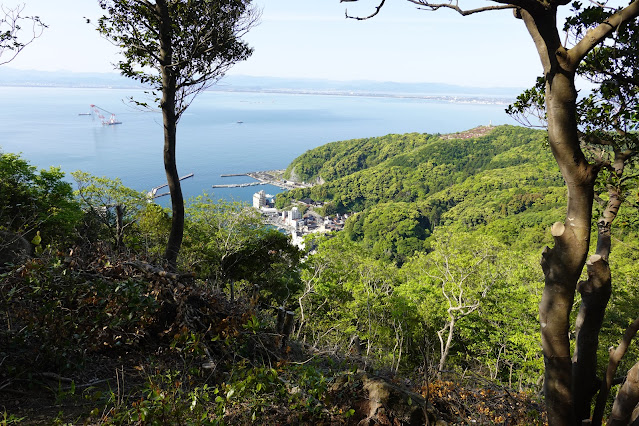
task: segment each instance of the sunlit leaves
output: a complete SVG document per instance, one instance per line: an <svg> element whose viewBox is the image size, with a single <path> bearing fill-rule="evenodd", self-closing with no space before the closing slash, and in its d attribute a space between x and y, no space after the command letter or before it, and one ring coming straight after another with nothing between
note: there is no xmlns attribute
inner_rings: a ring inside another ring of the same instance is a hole
<svg viewBox="0 0 639 426"><path fill-rule="evenodd" d="M43 240L47 243L60 238L69 237L80 215L80 211L73 197L71 185L63 180L65 174L56 168L45 169L39 171L17 155L5 153L0 153L0 229L7 229L20 234L26 234L29 239L33 238L39 229Z"/></svg>

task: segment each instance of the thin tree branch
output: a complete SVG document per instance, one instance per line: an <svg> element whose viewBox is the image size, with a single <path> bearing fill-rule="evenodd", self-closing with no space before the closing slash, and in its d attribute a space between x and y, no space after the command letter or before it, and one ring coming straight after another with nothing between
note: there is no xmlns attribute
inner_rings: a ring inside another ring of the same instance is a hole
<svg viewBox="0 0 639 426"><path fill-rule="evenodd" d="M427 1L423 0L406 0L411 3L427 8L426 10L434 11L443 8L451 9L459 13L460 15L465 16L477 13L489 11L509 9L514 9L517 7L516 2L509 2L509 4L505 4L497 6L489 6L472 9L465 10L459 7L458 2L452 3L431 3Z"/></svg>
<svg viewBox="0 0 639 426"><path fill-rule="evenodd" d="M39 17L35 16L20 16L26 5L18 6L12 9L0 5L0 12L5 16L0 17L0 58L6 50L14 52L7 60L0 60L0 65L7 64L17 57L19 53L36 39L42 36L44 29L49 27L41 21ZM24 42L19 41L19 35L21 28L18 22L30 19L31 23L31 33ZM6 30L2 27L9 27Z"/></svg>
<svg viewBox="0 0 639 426"><path fill-rule="evenodd" d="M628 6L609 17L607 20L600 24L595 28L587 32L585 36L572 48L567 52L572 63L576 67L587 54L596 46L618 29L621 25L634 19L639 16L639 0L635 0Z"/></svg>
<svg viewBox="0 0 639 426"><path fill-rule="evenodd" d="M386 0L382 0L380 4L376 6L375 11L371 14L365 17L361 17L351 16L348 14L348 10L345 10L345 16L347 19L362 20L367 20L372 18L378 14L381 10L384 5ZM340 2L349 1L358 1L356 0L340 0Z"/></svg>

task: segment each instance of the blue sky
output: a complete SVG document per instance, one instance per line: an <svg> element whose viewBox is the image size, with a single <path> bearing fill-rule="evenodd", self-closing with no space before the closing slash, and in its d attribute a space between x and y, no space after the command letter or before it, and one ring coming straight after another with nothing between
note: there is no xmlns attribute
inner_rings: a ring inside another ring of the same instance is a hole
<svg viewBox="0 0 639 426"><path fill-rule="evenodd" d="M486 87L530 87L541 70L535 49L522 21L514 19L510 11L485 13L463 17L451 11L430 12L417 10L415 6L404 0L387 0L387 5L377 17L367 21L346 20L343 15L347 6L352 14L366 15L372 11L378 0L362 0L357 3L341 3L337 0L256 0L263 10L261 23L245 37L255 49L253 56L244 63L237 64L229 73L258 76L411 82L433 82ZM91 25L87 25L84 17L96 19L101 13L97 0L0 0L6 7L25 2L27 14L39 15L49 26L44 35L21 53L9 66L13 68L55 71L60 70L95 72L110 72L117 57L117 49L98 35Z"/></svg>

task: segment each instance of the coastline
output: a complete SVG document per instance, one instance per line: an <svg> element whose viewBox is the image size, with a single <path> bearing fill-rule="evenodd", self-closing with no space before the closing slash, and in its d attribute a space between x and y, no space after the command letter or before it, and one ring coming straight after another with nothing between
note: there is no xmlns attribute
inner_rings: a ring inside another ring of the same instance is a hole
<svg viewBox="0 0 639 426"><path fill-rule="evenodd" d="M372 92L356 91L297 89L262 89L219 87L211 87L206 92L276 94L291 95L329 96L342 97L355 97L385 99L418 100L464 104L497 105L508 105L514 101L513 96L498 96L463 94L423 94ZM72 84L49 82L1 82L0 88L39 88L62 89L95 89L132 90L145 90L144 87L134 85L116 84Z"/></svg>

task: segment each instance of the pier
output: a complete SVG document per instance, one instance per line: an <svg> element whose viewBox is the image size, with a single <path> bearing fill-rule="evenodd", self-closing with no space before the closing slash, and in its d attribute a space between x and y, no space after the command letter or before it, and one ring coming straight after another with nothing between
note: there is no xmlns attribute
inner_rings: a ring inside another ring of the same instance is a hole
<svg viewBox="0 0 639 426"><path fill-rule="evenodd" d="M222 184L212 185L212 188L240 188L254 186L267 184L264 182L249 182L251 183L231 184Z"/></svg>
<svg viewBox="0 0 639 426"><path fill-rule="evenodd" d="M235 177L244 176L248 176L248 174L246 173L237 173L233 174L221 174L220 177Z"/></svg>
<svg viewBox="0 0 639 426"><path fill-rule="evenodd" d="M281 177L284 173L284 170L270 170L268 171L261 171L241 173L225 174L221 174L220 177L232 177L247 176L256 180L258 182L239 184L213 185L212 188L235 188L260 185L272 185L285 190L290 190L300 188L305 188L312 187L312 184L300 183L286 180Z"/></svg>
<svg viewBox="0 0 639 426"><path fill-rule="evenodd" d="M157 198L171 194L169 193L171 192L166 192L158 194L157 193L158 190L168 186L168 183L153 188L148 192L147 196L152 199ZM179 178L179 181L190 178L194 176L194 173L191 173Z"/></svg>

